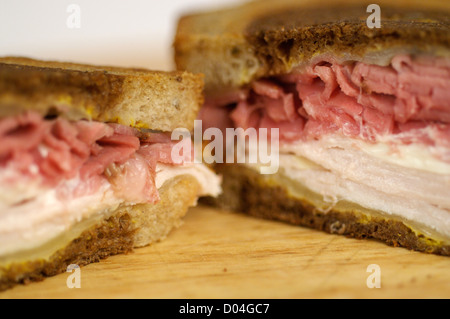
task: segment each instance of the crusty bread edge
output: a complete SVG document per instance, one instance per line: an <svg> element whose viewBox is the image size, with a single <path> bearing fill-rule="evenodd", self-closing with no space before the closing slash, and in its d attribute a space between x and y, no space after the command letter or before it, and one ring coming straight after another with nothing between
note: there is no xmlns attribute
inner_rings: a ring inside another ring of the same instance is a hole
<svg viewBox="0 0 450 319"><path fill-rule="evenodd" d="M340 61L353 60L371 63L380 59L385 63L397 53L431 53L441 56L450 56L448 35L438 29L421 29L425 21L419 21L417 25L411 22L403 21L403 28L398 28L398 22L383 19L382 28L368 28L365 21L350 21L344 25L341 20L335 22L304 29L306 36L289 29L291 21L287 21L286 27L268 28L264 25L265 17L270 17L274 13L283 13L298 9L317 8L317 1L309 0L281 0L277 1L261 0L246 2L242 4L215 10L186 14L179 19L173 44L175 64L178 70L186 70L205 74L205 92L209 94L238 88L249 83L254 79L288 73L318 56L334 54ZM450 6L438 0L426 1L407 0L395 1L383 0L378 3L382 9L382 19L386 9L402 10L404 9L431 10L438 12L450 11ZM329 0L319 7L332 10L333 6L338 8L347 5L354 5L358 7L362 17L370 15L365 10L370 1L348 0ZM437 26L439 22L428 19L426 23Z"/></svg>
<svg viewBox="0 0 450 319"><path fill-rule="evenodd" d="M20 57L2 57L0 61L0 116L16 115L26 110L34 110L45 116L52 113L74 120L85 119L123 124L129 126L170 132L179 127L192 130L199 109L203 103L203 75L180 71L168 72L138 69L38 60Z"/></svg>

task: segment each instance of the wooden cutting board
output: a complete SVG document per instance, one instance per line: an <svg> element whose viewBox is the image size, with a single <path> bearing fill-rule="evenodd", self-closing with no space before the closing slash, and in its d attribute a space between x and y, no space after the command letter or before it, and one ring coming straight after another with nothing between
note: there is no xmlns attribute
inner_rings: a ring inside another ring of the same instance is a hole
<svg viewBox="0 0 450 319"><path fill-rule="evenodd" d="M0 298L450 298L450 258L425 254L387 246L379 242L358 240L236 214L200 206L190 210L185 218L185 223L162 242L136 250L128 255L113 256L95 264L91 264L80 269L80 288L68 288L67 280L71 273L64 273L41 282L16 287L0 294ZM379 278L380 288L369 288L367 283L373 284L375 275ZM377 270L368 272L368 265L376 265Z"/></svg>

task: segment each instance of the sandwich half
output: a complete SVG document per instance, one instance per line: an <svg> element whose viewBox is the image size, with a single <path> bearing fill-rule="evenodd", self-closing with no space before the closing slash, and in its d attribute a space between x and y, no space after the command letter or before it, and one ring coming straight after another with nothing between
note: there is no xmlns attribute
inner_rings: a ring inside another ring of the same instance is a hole
<svg viewBox="0 0 450 319"><path fill-rule="evenodd" d="M413 250L450 256L450 4L442 1L378 1L381 24L379 28L368 23L374 11L367 10L370 2L352 1L288 1L257 1L221 10L187 15L180 18L174 44L177 69L204 73L206 98L200 114L204 128L278 128L279 168L275 174L261 174L261 163L219 164L216 168L223 176L223 194L211 202L217 205L264 218L273 219L357 238L371 238Z"/></svg>
<svg viewBox="0 0 450 319"><path fill-rule="evenodd" d="M0 59L0 291L19 283L25 283L63 272L71 264L82 266L114 254L125 253L165 238L172 229L180 225L188 207L195 205L199 196L216 196L220 191L220 178L203 164L195 164L189 151L172 156L172 151L181 141L172 140L171 132L177 128L192 129L194 120L203 101L203 77L186 72L168 72L96 66L8 57Z"/></svg>

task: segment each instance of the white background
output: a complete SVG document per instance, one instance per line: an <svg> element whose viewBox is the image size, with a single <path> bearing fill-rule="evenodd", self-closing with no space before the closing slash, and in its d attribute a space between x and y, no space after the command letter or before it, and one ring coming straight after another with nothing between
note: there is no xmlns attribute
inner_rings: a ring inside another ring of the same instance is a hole
<svg viewBox="0 0 450 319"><path fill-rule="evenodd" d="M172 44L178 19L184 13L224 7L238 3L244 0L116 0L42 0L38 1L26 0L0 0L0 56L15 55L43 59L135 67L144 67L152 69L167 70L173 69L173 59ZM68 28L67 22L71 14L67 9L71 3L80 6L80 28Z"/></svg>

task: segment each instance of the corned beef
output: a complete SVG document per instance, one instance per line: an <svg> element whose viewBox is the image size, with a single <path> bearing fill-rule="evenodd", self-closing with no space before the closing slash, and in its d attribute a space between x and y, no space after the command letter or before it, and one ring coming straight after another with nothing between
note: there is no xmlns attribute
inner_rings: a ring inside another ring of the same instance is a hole
<svg viewBox="0 0 450 319"><path fill-rule="evenodd" d="M30 179L37 178L42 182L43 187L55 187L67 180L79 177L80 181L74 188L64 187L59 187L59 195L63 197L77 197L95 192L106 179L110 182L117 196L131 202L156 202L159 198L154 179L156 163L175 164L171 157L171 151L176 142L172 141L169 135L162 133L143 133L136 129L117 124L111 124L92 121L84 121L70 122L62 118L52 119L45 119L37 113L29 112L17 116L0 119L0 169L10 169L21 172L19 176ZM14 179L19 175L14 174Z"/></svg>
<svg viewBox="0 0 450 319"><path fill-rule="evenodd" d="M450 91L450 59L434 57L412 57L408 55L398 55L393 58L390 65L386 66L371 65L360 62L350 62L343 64L330 60L324 60L287 75L257 80L248 87L226 97L208 99L199 118L205 121L204 128L213 126L221 127L224 118L213 117L221 112L232 120L233 126L245 128L278 127L280 131L280 142L288 142L303 139L317 139L326 134L335 133L372 142L388 140L398 143L420 143L441 148L441 152L435 154L443 160L450 161Z"/></svg>

